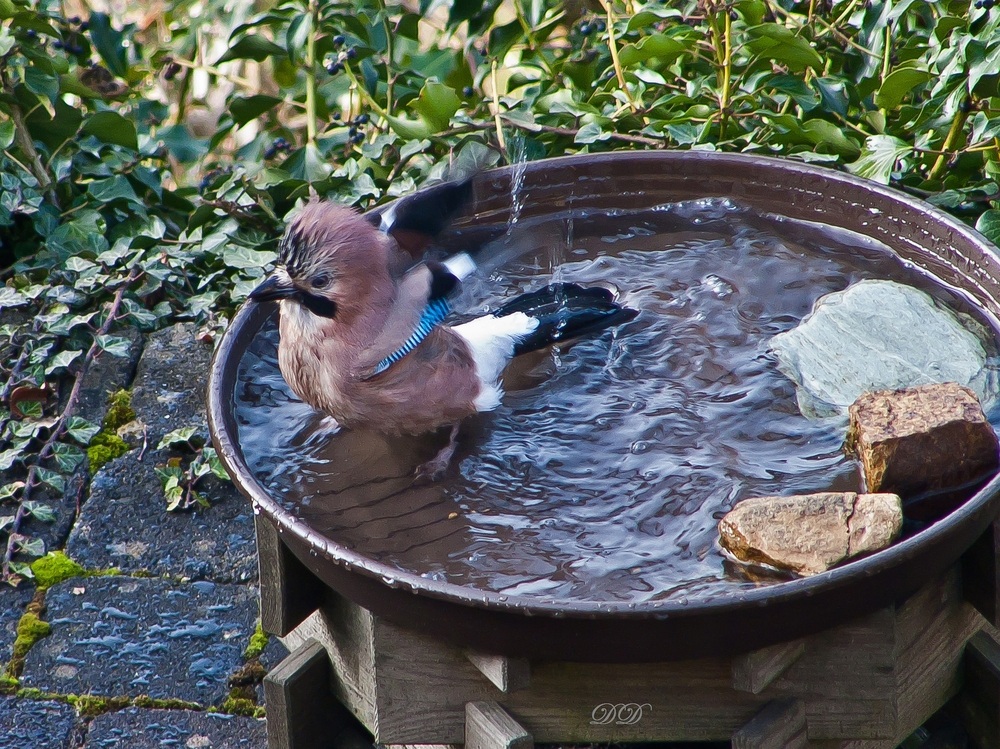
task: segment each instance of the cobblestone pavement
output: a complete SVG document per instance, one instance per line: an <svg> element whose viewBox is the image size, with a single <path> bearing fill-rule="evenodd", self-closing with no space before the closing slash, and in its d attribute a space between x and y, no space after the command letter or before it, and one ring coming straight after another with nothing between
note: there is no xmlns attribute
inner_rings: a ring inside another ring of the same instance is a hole
<svg viewBox="0 0 1000 749"><path fill-rule="evenodd" d="M267 744L260 679L286 652L276 640L261 648L253 516L249 504L226 481L202 480L210 507L169 513L157 469L184 454L155 448L167 432L195 426L199 439L207 438L204 395L212 345L197 341L192 325L179 325L142 339L135 337L130 359L103 358L88 373L81 399L84 417L99 424L109 408L108 393L127 388L137 419L124 431L131 449L90 475L83 470L69 485L65 497L49 497L57 521L32 531L45 539L48 549L64 551L70 576L45 588L38 584L0 590L0 664L6 668L14 658L17 633L36 637L16 666L17 679L0 698L0 749L137 749L171 747L190 749L264 748Z"/></svg>

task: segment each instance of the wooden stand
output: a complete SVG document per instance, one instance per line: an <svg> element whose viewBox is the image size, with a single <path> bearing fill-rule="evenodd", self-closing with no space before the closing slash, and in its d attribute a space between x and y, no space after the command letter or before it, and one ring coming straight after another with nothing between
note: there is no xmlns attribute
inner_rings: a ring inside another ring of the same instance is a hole
<svg viewBox="0 0 1000 749"><path fill-rule="evenodd" d="M948 700L959 694L970 735L982 749L1000 746L1000 642L997 637L997 546L1000 530L991 529L963 561L901 603L815 635L733 657L650 664L597 664L531 661L473 652L385 621L325 588L289 553L268 521L258 517L263 628L282 637L292 654L266 677L269 749L332 749L342 704L384 745L464 745L469 749L530 749L533 742L566 743L680 741L731 741L733 749L893 749Z"/></svg>

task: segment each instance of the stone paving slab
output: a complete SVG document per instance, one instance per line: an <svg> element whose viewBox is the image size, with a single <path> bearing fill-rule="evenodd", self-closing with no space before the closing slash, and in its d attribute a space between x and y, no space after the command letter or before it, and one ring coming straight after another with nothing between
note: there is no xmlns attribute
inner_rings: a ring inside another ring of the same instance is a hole
<svg viewBox="0 0 1000 749"><path fill-rule="evenodd" d="M0 749L70 749L78 746L78 736L82 731L74 709L67 704L53 701L39 701L16 698L0 698Z"/></svg>
<svg viewBox="0 0 1000 749"><path fill-rule="evenodd" d="M212 345L197 340L195 324L187 322L154 333L148 338L139 363L132 391L132 407L138 418L146 427L149 443L154 447L165 434L175 429L199 425L203 438L208 436L205 412L205 396L209 366L212 354Z"/></svg>
<svg viewBox="0 0 1000 749"><path fill-rule="evenodd" d="M20 685L54 693L136 697L146 695L154 699L179 699L207 706L220 704L228 693L227 677L242 664L242 655L258 619L257 591L254 587L203 582L179 584L164 580L117 577L76 578L51 588L46 594L47 618L53 632L33 646L28 654Z"/></svg>
<svg viewBox="0 0 1000 749"><path fill-rule="evenodd" d="M133 450L103 467L92 480L90 495L70 536L66 549L70 556L87 568L116 567L127 573L146 571L159 575L169 575L222 582L256 582L257 564L252 507L232 485L209 476L202 479L197 486L211 501L211 508L182 512L167 512L160 479L155 474L156 464L165 464L168 456L165 451L147 451L140 460L138 450Z"/></svg>
<svg viewBox="0 0 1000 749"><path fill-rule="evenodd" d="M34 589L26 586L16 589L4 585L0 590L0 670L11 658L18 623L27 605L31 601Z"/></svg>
<svg viewBox="0 0 1000 749"><path fill-rule="evenodd" d="M91 723L84 749L163 749L168 746L183 749L263 749L266 745L265 721L245 717L180 710L155 710L131 708L98 716Z"/></svg>

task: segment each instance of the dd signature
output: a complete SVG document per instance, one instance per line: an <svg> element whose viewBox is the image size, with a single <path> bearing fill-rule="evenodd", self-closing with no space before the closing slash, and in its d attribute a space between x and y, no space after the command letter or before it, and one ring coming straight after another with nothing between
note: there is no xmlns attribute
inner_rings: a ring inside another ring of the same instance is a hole
<svg viewBox="0 0 1000 749"><path fill-rule="evenodd" d="M602 703L593 708L590 724L595 725L635 725L642 719L644 710L653 707L648 703L620 703L616 704L608 703Z"/></svg>

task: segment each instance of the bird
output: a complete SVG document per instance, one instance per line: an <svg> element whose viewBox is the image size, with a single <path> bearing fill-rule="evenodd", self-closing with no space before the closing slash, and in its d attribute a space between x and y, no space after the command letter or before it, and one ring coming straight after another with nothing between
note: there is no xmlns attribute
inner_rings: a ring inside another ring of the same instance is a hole
<svg viewBox="0 0 1000 749"><path fill-rule="evenodd" d="M491 311L458 325L445 324L461 282L479 268L472 252L458 252L437 261L426 254L427 247L471 197L471 179L444 183L396 201L388 210L366 215L333 201L314 200L306 204L288 226L279 244L276 267L248 296L253 303L279 303L278 365L283 377L297 397L319 411L332 416L341 428L371 428L388 435L421 435L449 428L448 444L415 472L420 479L437 480L446 472L456 448L460 424L470 415L495 409L502 400L501 373L514 356L631 321L638 312L615 301L610 289L559 282L522 294Z"/></svg>

